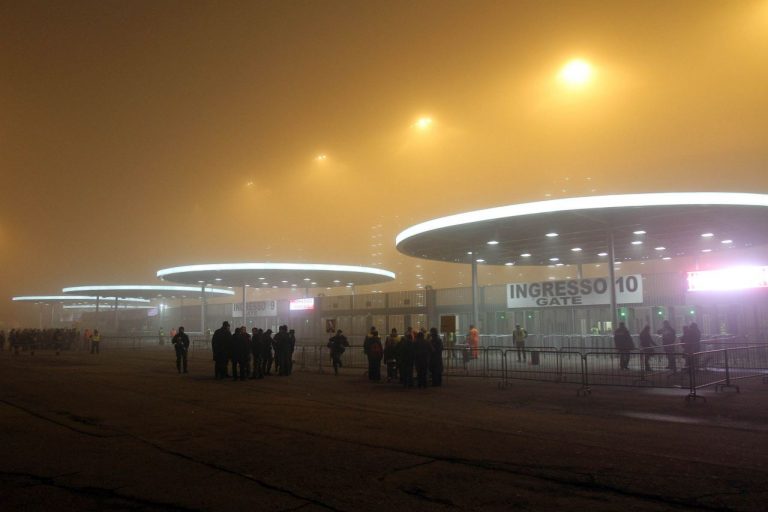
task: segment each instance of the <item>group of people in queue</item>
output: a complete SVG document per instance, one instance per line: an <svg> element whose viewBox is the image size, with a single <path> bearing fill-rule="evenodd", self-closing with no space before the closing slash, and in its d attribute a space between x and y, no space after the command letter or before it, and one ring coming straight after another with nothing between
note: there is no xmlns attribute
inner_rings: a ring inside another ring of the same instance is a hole
<svg viewBox="0 0 768 512"><path fill-rule="evenodd" d="M231 380L260 379L267 375L272 375L272 368L274 364L275 374L282 376L290 375L292 371L292 360L296 342L294 330L288 330L287 324L280 326L278 332L273 335L272 329L263 330L254 327L249 335L246 327L242 326L231 332L229 322L224 321L221 327L214 332L211 342L214 365L214 374L216 379L230 378L229 370L231 365ZM177 348L177 368L183 367L183 371L186 371L185 357L180 363ZM173 341L174 346L178 346L175 339L179 336L178 332ZM183 327L178 330L183 334Z"/></svg>
<svg viewBox="0 0 768 512"><path fill-rule="evenodd" d="M619 355L620 369L629 370L630 352L635 349L632 337L624 322L620 322L618 327L614 333L614 343ZM683 327L683 332L679 340L685 355L686 367L690 366L694 354L701 350L701 333L697 324L693 321L691 324ZM668 363L666 369L677 371L676 349L677 333L668 320L664 320L661 327L656 334L660 335L662 344ZM650 331L650 326L646 325L639 334L640 347L644 355L642 360L644 370L650 370L650 360L656 346Z"/></svg>
<svg viewBox="0 0 768 512"><path fill-rule="evenodd" d="M387 382L398 381L405 387L410 388L414 387L414 369L416 373L416 387L426 388L430 379L432 386L441 386L443 369L443 342L436 328L431 328L429 332L424 329L416 331L411 327L407 328L405 334L401 336L394 327L383 342L376 327L371 327L363 342L363 350L368 360L368 379L376 382L381 381L381 371L382 361L387 367ZM338 330L334 336L329 339L327 346L330 350L330 354L335 374L338 375L338 369L342 366L341 356L349 344L342 331Z"/></svg>
<svg viewBox="0 0 768 512"><path fill-rule="evenodd" d="M17 355L22 351L28 351L32 356L38 350L51 349L55 350L57 355L63 350L69 349L75 346L79 336L79 331L76 329L52 328L42 329L28 329L11 329L6 337L5 331L0 331L0 349L5 349L7 343L9 350Z"/></svg>

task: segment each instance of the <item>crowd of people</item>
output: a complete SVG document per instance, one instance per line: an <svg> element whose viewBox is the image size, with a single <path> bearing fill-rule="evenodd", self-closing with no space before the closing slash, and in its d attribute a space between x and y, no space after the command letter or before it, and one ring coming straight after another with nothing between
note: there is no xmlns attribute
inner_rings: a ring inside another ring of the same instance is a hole
<svg viewBox="0 0 768 512"><path fill-rule="evenodd" d="M75 329L54 328L42 329L37 329L28 328L24 329L11 329L7 335L4 331L0 331L0 347L6 347L14 353L18 355L21 351L27 351L33 356L36 350L55 350L58 355L60 351L75 347L79 338L79 331Z"/></svg>
<svg viewBox="0 0 768 512"><path fill-rule="evenodd" d="M668 320L664 320L661 327L656 334L660 335L662 344L667 360L666 369L677 371L677 365L676 346L682 346L687 368L691 365L694 354L701 351L701 331L695 322L683 327L683 331L678 343L677 333ZM635 349L632 337L624 322L620 322L614 333L614 343L619 355L620 369L629 370L630 352ZM645 370L651 370L650 360L656 346L650 331L650 326L646 325L639 334L640 349L643 353L642 363Z"/></svg>
<svg viewBox="0 0 768 512"><path fill-rule="evenodd" d="M443 342L436 328L431 328L428 333L425 329L416 331L411 327L407 328L405 334L400 336L394 327L383 342L376 327L371 327L363 342L363 351L368 360L368 379L377 382L381 381L381 367L383 361L387 372L387 382L397 381L405 387L410 388L414 387L414 370L416 375L416 387L425 388L430 384L434 386L442 386L443 360ZM327 346L330 350L330 354L335 374L338 375L338 370L342 365L341 356L349 345L342 331L338 330L334 336L329 339Z"/></svg>
<svg viewBox="0 0 768 512"><path fill-rule="evenodd" d="M276 334L270 329L264 330L254 327L250 334L244 325L232 332L229 322L224 321L221 327L214 332L211 341L215 378L219 380L229 378L233 380L260 379L273 374L287 376L292 373L293 363L293 355L296 343L295 331L284 325L280 326ZM181 326L172 341L176 351L178 373L187 373L187 361L186 354L190 341Z"/></svg>

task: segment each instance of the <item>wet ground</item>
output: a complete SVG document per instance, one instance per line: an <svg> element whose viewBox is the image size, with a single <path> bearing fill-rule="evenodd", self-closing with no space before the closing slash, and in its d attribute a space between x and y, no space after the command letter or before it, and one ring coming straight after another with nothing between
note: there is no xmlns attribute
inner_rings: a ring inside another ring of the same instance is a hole
<svg viewBox="0 0 768 512"><path fill-rule="evenodd" d="M686 402L684 390L596 387L591 395L577 396L575 385L515 381L503 390L494 379L447 377L442 388L404 389L395 384L368 382L359 370L344 370L340 376L310 372L246 382L215 381L208 355L198 352L192 356L189 374L177 375L172 350L109 350L97 356L79 352L0 355L0 510L538 510L621 511L644 510L765 510L768 499L768 387L758 379L740 382L742 391L702 392L707 401Z"/></svg>

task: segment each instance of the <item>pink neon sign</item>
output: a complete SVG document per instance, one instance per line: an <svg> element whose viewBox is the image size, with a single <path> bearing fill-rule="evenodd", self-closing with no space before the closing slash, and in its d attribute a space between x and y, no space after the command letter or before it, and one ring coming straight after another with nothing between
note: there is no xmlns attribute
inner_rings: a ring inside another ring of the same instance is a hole
<svg viewBox="0 0 768 512"><path fill-rule="evenodd" d="M768 288L768 266L745 266L743 267L735 267L711 271L704 271L688 272L688 291L722 291L761 288Z"/></svg>

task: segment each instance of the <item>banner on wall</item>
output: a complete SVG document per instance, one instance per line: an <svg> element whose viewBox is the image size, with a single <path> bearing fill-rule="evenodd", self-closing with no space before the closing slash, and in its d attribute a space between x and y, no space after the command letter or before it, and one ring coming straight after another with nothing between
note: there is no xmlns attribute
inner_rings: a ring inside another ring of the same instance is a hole
<svg viewBox="0 0 768 512"><path fill-rule="evenodd" d="M247 302L247 313L248 317L270 317L277 316L277 308L276 301L256 301L256 302ZM233 305L232 318L242 318L242 303L235 303Z"/></svg>
<svg viewBox="0 0 768 512"><path fill-rule="evenodd" d="M609 277L586 279L574 279L528 283L513 283L507 285L507 307L511 309L516 308L526 308L591 305L610 305ZM616 304L643 303L642 275L636 274L617 277L615 281L616 285Z"/></svg>

